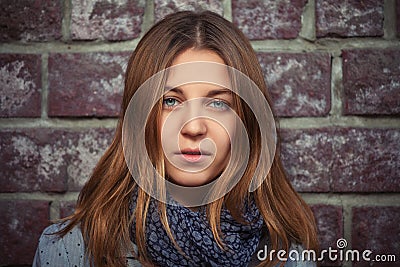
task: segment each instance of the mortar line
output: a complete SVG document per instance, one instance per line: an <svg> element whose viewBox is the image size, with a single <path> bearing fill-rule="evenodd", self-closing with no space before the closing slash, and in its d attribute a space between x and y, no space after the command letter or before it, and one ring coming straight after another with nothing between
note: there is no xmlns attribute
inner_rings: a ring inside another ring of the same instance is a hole
<svg viewBox="0 0 400 267"><path fill-rule="evenodd" d="M143 20L142 24L140 37L137 39L141 39L144 35L152 26L155 23L154 8L155 5L154 0L147 0L145 6Z"/></svg>
<svg viewBox="0 0 400 267"><path fill-rule="evenodd" d="M303 10L303 12L301 16L301 21L302 25L301 29L299 33L299 36L307 40L311 41L315 41L316 39L316 30L315 26L316 22L315 9L315 0L309 0L305 6Z"/></svg>
<svg viewBox="0 0 400 267"><path fill-rule="evenodd" d="M396 37L397 32L396 29L396 17L397 19L396 12L396 1L394 0L384 0L384 20L383 22L384 38L389 40L397 38Z"/></svg>
<svg viewBox="0 0 400 267"><path fill-rule="evenodd" d="M363 206L393 206L400 207L400 193L376 193L362 194L358 193L299 193L307 203L311 205L318 204L322 204L338 206L345 206L347 205L352 207Z"/></svg>
<svg viewBox="0 0 400 267"><path fill-rule="evenodd" d="M72 5L71 0L64 0L63 3L63 10L62 29L62 40L65 42L67 42L71 40L71 29L70 31L72 12Z"/></svg>
<svg viewBox="0 0 400 267"><path fill-rule="evenodd" d="M343 238L347 241L347 245L345 249L346 252L348 249L352 249L352 206L347 205L343 205ZM345 261L343 267L350 267L352 266L352 262L350 261Z"/></svg>
<svg viewBox="0 0 400 267"><path fill-rule="evenodd" d="M27 44L19 43L8 43L0 44L0 53L32 54L53 53L80 53L103 52L115 52L132 51L137 44L140 38L118 42L94 41L75 41L67 43L59 41L50 42L42 43L31 43Z"/></svg>
<svg viewBox="0 0 400 267"><path fill-rule="evenodd" d="M222 2L223 8L223 14L224 18L231 22L233 21L232 10L232 4L231 0L223 0L223 4Z"/></svg>
<svg viewBox="0 0 400 267"><path fill-rule="evenodd" d="M80 192L76 192L54 193L30 192L17 192L13 193L0 193L0 200L32 200L53 201L76 201L78 197L79 193Z"/></svg>
<svg viewBox="0 0 400 267"><path fill-rule="evenodd" d="M43 53L41 59L41 81L42 85L41 100L41 118L43 119L47 119L48 117L48 67L48 53Z"/></svg>
<svg viewBox="0 0 400 267"><path fill-rule="evenodd" d="M343 116L339 117L309 117L287 118L279 118L280 128L287 129L310 129L314 128L335 127L363 128L368 128L372 129L379 128L396 128L394 129L400 128L400 119L395 117L391 118L387 117L374 117L376 118L357 116Z"/></svg>
<svg viewBox="0 0 400 267"><path fill-rule="evenodd" d="M343 90L342 85L342 73L343 69L341 57L333 57L331 61L331 84L330 82L331 88L331 111L330 115L336 118L338 118L342 116L342 109L343 105L342 90Z"/></svg>
<svg viewBox="0 0 400 267"><path fill-rule="evenodd" d="M60 218L60 202L57 200L53 200L55 201L51 201L50 206L50 221L52 221L56 220Z"/></svg>
<svg viewBox="0 0 400 267"><path fill-rule="evenodd" d="M109 118L101 119L97 118L79 119L73 119L75 118L67 119L52 118L42 119L13 118L7 119L3 119L3 117L0 121L0 129L17 128L24 128L28 129L33 128L51 128L80 129L103 128L115 128L117 125L117 118Z"/></svg>
<svg viewBox="0 0 400 267"><path fill-rule="evenodd" d="M363 38L349 38L352 40L329 38L322 38L312 42L300 38L289 40L269 40L251 41L252 46L256 52L286 52L293 53L316 52L329 52L335 55L340 55L342 49L361 48L400 48L400 42L396 39L389 40L381 38L376 38L367 37ZM78 53L101 52L113 52L132 51L132 48L136 46L140 38L118 42L94 41L75 41L68 43L58 41L43 43L31 43L27 44L21 43L6 43L0 44L0 53L36 54L49 53ZM146 23L149 24L150 18L145 18ZM142 25L145 31L148 26Z"/></svg>
<svg viewBox="0 0 400 267"><path fill-rule="evenodd" d="M317 39L314 43L300 38L289 40L267 40L251 41L251 43L256 52L304 52L327 52L334 53L335 56L340 56L342 49L347 49L358 48L362 49L367 48L400 48L400 42L397 40L387 40L376 37L367 37L363 38L350 38L351 40L346 39L326 38Z"/></svg>

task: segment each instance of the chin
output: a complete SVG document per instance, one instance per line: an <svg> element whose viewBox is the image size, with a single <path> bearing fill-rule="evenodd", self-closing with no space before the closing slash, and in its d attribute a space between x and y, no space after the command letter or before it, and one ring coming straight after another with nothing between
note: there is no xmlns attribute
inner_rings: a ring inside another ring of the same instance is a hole
<svg viewBox="0 0 400 267"><path fill-rule="evenodd" d="M196 187L204 185L208 183L208 181L189 180L187 178L185 179L179 179L177 180L173 179L170 181L178 185L188 187Z"/></svg>
<svg viewBox="0 0 400 267"><path fill-rule="evenodd" d="M188 187L195 187L204 185L212 181L213 179L208 177L203 174L188 173L184 172L186 173L175 174L170 176L170 181L178 185Z"/></svg>

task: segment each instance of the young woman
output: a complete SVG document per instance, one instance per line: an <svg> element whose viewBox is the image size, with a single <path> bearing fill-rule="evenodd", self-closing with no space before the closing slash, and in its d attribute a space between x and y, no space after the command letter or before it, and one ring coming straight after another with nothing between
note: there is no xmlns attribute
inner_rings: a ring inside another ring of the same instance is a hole
<svg viewBox="0 0 400 267"><path fill-rule="evenodd" d="M263 123L258 123L257 110L253 111L254 103L271 103L257 58L248 40L233 24L216 14L208 11L197 13L185 11L170 15L153 26L140 41L130 58L126 73L125 86L119 122L112 143L99 162L79 195L75 213L61 222L46 228L40 240L33 266L246 266L250 265L271 266L278 264L289 266L313 266L314 263L288 258L286 262L273 253L273 259L260 254L260 250L284 250L288 253L294 250L300 253L302 249L317 250L316 226L310 209L290 185L282 166L279 151L263 144ZM131 111L148 109L143 130L138 122L129 124ZM140 134L130 139L130 131L143 133L145 152L126 147L132 142L137 142ZM196 80L196 67L207 69L218 82L212 80ZM238 139L240 126L244 129L248 146L248 153L241 153L243 139ZM147 158L156 171L148 171L144 166ZM250 78L246 87L241 85L240 75ZM158 73L163 73L157 82L147 82ZM206 198L196 196L200 191L209 193ZM132 107L131 102L142 93L140 100ZM210 184L217 185L206 191L199 190ZM274 141L279 149L279 138L266 136ZM194 82L190 83L185 80L194 73ZM257 89L245 97L253 84ZM231 183L232 178L239 173L240 178ZM274 153L265 153L268 149Z"/></svg>

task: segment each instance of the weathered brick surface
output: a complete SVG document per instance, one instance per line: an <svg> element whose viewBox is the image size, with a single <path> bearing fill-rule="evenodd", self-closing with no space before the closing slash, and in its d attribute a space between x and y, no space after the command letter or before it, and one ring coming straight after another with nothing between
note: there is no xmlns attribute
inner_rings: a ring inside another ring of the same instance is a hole
<svg viewBox="0 0 400 267"><path fill-rule="evenodd" d="M400 182L398 175L400 160L400 131L396 129L369 129L347 128L324 128L320 129L302 129L296 130L282 129L282 158L285 168L292 183L296 190L303 192L323 192L327 191L338 192L400 192Z"/></svg>
<svg viewBox="0 0 400 267"><path fill-rule="evenodd" d="M49 116L87 116L110 117L119 115L120 106L124 84L124 76L129 56L129 52L120 52L118 53L91 53L51 54L49 57L49 97L48 112Z"/></svg>
<svg viewBox="0 0 400 267"><path fill-rule="evenodd" d="M400 50L390 32L394 26L400 38L400 0L337 1L333 0L245 0L220 1L216 0L92 0L46 0L24 1L0 0L0 140L0 214L3 218L0 223L0 266L30 266L40 233L49 222L49 204L53 200L61 212L53 216L66 217L74 212L75 204L68 196L80 190L90 176L95 165L111 142L114 129L84 128L82 117L115 117L119 113L125 71L130 52L117 52L126 40L137 40L142 34L143 22L150 23L180 10L211 10L222 15L231 8L232 21L252 40L276 39L272 44L263 41L254 43L277 115L284 118L301 117L306 119L284 119L281 144L282 158L288 177L298 192L307 192L313 203L325 195L336 202L341 200L341 194L351 193L357 198L349 202L344 199L343 206L330 205L321 203L311 206L316 219L321 249L335 248L337 239L351 235L352 249L370 249L376 254L396 254L399 261L400 241L400 207L391 205L391 199L400 193L400 131L397 118L400 114ZM338 57L337 48L343 47L341 68L343 84L331 89L332 57ZM340 92L339 104L344 110L330 121L331 95ZM302 18L307 2L310 8L315 5L315 25L309 25L309 17ZM373 193L378 200L370 206L359 202L357 196ZM394 7L395 1L397 20L384 16L383 7ZM398 262L385 264L354 262L352 266L399 266ZM301 49L297 38L302 27L309 43ZM338 266L342 263L323 261L321 266ZM383 21L388 27L390 40L384 37ZM285 39L293 39L288 43L277 49L276 44ZM29 200L42 194L37 192L44 192L46 200ZM351 221L348 231L344 233L344 221ZM42 109L51 117L40 119ZM306 125L301 129L303 122L311 121L315 128ZM388 117L394 128L386 128ZM368 129L359 127L366 121ZM322 117L323 125L315 125ZM145 9L154 13L144 15ZM312 38L314 27L317 39ZM351 121L358 121L354 129ZM59 201L60 197L72 201Z"/></svg>
<svg viewBox="0 0 400 267"><path fill-rule="evenodd" d="M0 265L2 266L31 265L41 232L49 223L49 201L21 200L0 200L0 213L2 217L0 221Z"/></svg>
<svg viewBox="0 0 400 267"><path fill-rule="evenodd" d="M154 17L157 22L167 15L178 11L182 11L186 10L190 11L209 10L219 14L223 16L223 8L222 1L216 0L202 0L198 1L194 0L170 0L166 1L160 0L155 0L154 2L155 6L154 11Z"/></svg>
<svg viewBox="0 0 400 267"><path fill-rule="evenodd" d="M316 221L319 240L320 250L329 249L327 248L331 247L336 250L336 244L338 239L343 238L343 214L342 207L338 206L320 204L318 205L311 205L312 210ZM326 256L323 262L322 261L322 266L326 266L339 265L339 261L332 261Z"/></svg>
<svg viewBox="0 0 400 267"><path fill-rule="evenodd" d="M400 186L399 172L400 168L400 129L346 129L338 129L335 135L334 152L332 156L335 161L332 171L332 190L344 192L400 192Z"/></svg>
<svg viewBox="0 0 400 267"><path fill-rule="evenodd" d="M292 39L297 37L301 29L301 16L307 0L291 0L285 1L281 0L277 1L269 0L264 1L258 0L232 0L232 13L233 21L244 33L248 38L253 40L272 39Z"/></svg>
<svg viewBox="0 0 400 267"><path fill-rule="evenodd" d="M0 168L2 171L2 176L0 182L0 192L25 192L40 191L61 192L67 190L79 190L84 183L89 177L95 165L111 141L113 130L105 129L80 130L80 131L57 129L42 129L17 129L19 130L6 129L0 131Z"/></svg>
<svg viewBox="0 0 400 267"><path fill-rule="evenodd" d="M61 38L61 26L62 16L61 1L44 0L30 1L1 0L0 9L0 42L21 41L42 41L55 40Z"/></svg>
<svg viewBox="0 0 400 267"><path fill-rule="evenodd" d="M378 207L366 206L364 207L356 207L352 209L353 214L352 217L352 248L361 251L363 251L367 249L373 252L369 257L374 260L375 255L382 254L388 255L389 254L396 255L396 262L379 263L375 266L382 266L387 267L398 266L400 246L400 226L399 222L400 216L400 207ZM353 262L353 266L370 266L371 262L359 261L361 262Z"/></svg>
<svg viewBox="0 0 400 267"><path fill-rule="evenodd" d="M331 174L330 166L332 165L332 129L312 129L292 130L284 129L282 132L282 144L281 146L283 163L294 188L298 191L305 192L324 192L329 191Z"/></svg>
<svg viewBox="0 0 400 267"><path fill-rule="evenodd" d="M274 106L278 116L286 117L309 116L324 116L329 113L331 104L330 95L330 82L331 64L330 55L326 53L258 53L259 62L260 62L269 91L271 93Z"/></svg>
<svg viewBox="0 0 400 267"><path fill-rule="evenodd" d="M333 36L347 37L366 36L383 36L383 0L368 0L364 1L352 0L347 1L325 0L316 0L316 33L318 37Z"/></svg>
<svg viewBox="0 0 400 267"><path fill-rule="evenodd" d="M40 117L41 111L41 59L40 55L16 54L0 54L0 117Z"/></svg>
<svg viewBox="0 0 400 267"><path fill-rule="evenodd" d="M355 49L353 50L344 50L342 54L343 60L343 76L344 98L344 114L355 114L366 115L381 114L385 115L392 114L400 114L400 49Z"/></svg>
<svg viewBox="0 0 400 267"><path fill-rule="evenodd" d="M97 0L93 1L89 0L72 0L71 29L71 37L75 40L87 40L104 39L113 41L133 39L139 36L141 32L141 27L143 20L145 0L139 0L132 1L122 0L115 1L109 0Z"/></svg>
<svg viewBox="0 0 400 267"><path fill-rule="evenodd" d="M75 210L76 201L64 201L60 203L60 218L64 218L73 214Z"/></svg>

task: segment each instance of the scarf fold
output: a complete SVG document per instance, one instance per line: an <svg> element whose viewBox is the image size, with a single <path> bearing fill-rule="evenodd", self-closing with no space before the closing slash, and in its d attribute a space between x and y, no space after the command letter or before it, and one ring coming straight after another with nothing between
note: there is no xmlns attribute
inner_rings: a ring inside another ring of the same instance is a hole
<svg viewBox="0 0 400 267"><path fill-rule="evenodd" d="M236 221L224 206L221 211L221 221L220 225L222 233L221 238L225 246L225 250L220 248L215 240L206 217L206 212L205 207L201 207L199 211L195 212L183 206L176 202L172 205L168 204L166 206L169 225L175 240L183 252L184 255L174 246L163 226L159 217L157 200L151 199L146 222L146 245L147 251L153 263L160 266L247 266L259 243L261 236L261 231L263 224L263 220L253 199L244 205L244 219L249 224L242 224ZM131 236L135 241L135 221L131 229ZM132 212L137 199L134 196L131 207Z"/></svg>

